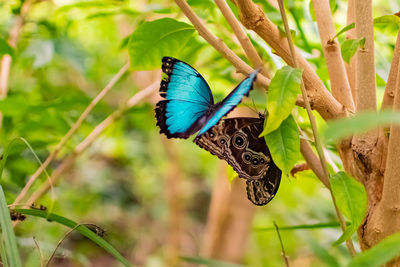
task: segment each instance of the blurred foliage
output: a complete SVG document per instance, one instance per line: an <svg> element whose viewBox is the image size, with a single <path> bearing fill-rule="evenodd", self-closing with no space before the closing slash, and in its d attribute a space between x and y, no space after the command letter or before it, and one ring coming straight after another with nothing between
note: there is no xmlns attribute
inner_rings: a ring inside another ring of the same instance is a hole
<svg viewBox="0 0 400 267"><path fill-rule="evenodd" d="M181 255L199 255L213 186L220 172L219 160L187 140L167 140L157 132L153 110L156 98L152 97L147 101L132 108L101 135L89 149L77 157L75 165L64 174L54 190L55 199L48 193L39 203L48 207L54 202L54 212L79 223L92 223L106 230L105 239L134 264L141 266L166 266L168 251L165 247L169 231L171 204L168 198L169 177L173 177L179 185L178 197L182 212ZM2 151L14 137L24 137L43 162L90 102L128 60L128 49L132 43L131 34L151 21L168 18L190 24L173 1L139 0L76 1L72 0L34 1L27 15L14 50L6 43L24 0L0 1L0 55L7 54L12 56L8 96L0 102L0 110L3 114L0 136L0 146ZM335 214L328 190L323 187L310 170L297 173L295 178L284 176L277 196L265 207L257 207L257 213L253 223L254 228L271 227L274 220L280 226L312 224L336 221ZM339 228L305 229L281 232L286 252L295 266L343 266L350 258L344 246L330 247L341 234ZM152 62L142 62L150 71L133 71L124 77L96 107L49 168L49 173L104 119L135 93L160 78L160 70L153 65L164 55L149 53ZM192 35L185 37L185 47L180 53L180 59L196 67L209 83L217 100L221 100L240 80L233 66L209 45L188 25ZM309 1L287 0L291 28L296 31L295 42L329 89L329 80L316 25L312 18ZM29 217L15 229L24 266L38 266L39 252L32 237L35 237L45 258L49 257L58 242L68 230L59 224ZM72 233L61 245L54 264L70 263L74 266L96 265L119 266L115 260L92 242L77 233ZM38 166L35 158L23 144L15 144L10 152L2 179L2 183L8 204L12 202ZM249 266L283 266L279 241L275 231L252 231L245 254L244 265ZM378 78L378 103L380 103L389 71L398 25L380 20L375 26L376 69ZM188 2L216 35L244 60L249 63L226 22L212 1L189 0ZM273 75L284 64L258 36L249 30L248 35ZM377 0L374 4L374 16L391 15L400 9L400 2ZM337 31L345 27L346 1L331 1ZM271 21L281 24L279 12L266 0L257 0ZM304 132L311 136L306 112L299 108L294 111L295 119ZM266 101L264 92L255 90L250 95L257 107L263 107ZM333 145L328 153L334 163L341 169L341 163ZM43 173L30 192L34 192L46 179ZM316 114L320 128L325 125L322 119ZM346 38L341 34L339 41L342 45ZM228 1L235 14L238 10Z"/></svg>

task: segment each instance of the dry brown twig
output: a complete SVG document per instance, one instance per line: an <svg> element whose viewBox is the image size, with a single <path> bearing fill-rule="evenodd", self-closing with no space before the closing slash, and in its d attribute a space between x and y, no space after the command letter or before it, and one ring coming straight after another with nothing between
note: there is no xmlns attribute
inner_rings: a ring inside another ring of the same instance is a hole
<svg viewBox="0 0 400 267"><path fill-rule="evenodd" d="M222 40L218 38L210 32L204 23L194 12L186 2L185 0L175 0L175 1L187 18L191 21L193 25L197 30L200 36L201 36L218 51L229 61L234 65L238 72L246 74L249 74L254 70L241 59L230 49L226 45ZM259 73L256 82L265 88L269 87L270 80L263 75Z"/></svg>
<svg viewBox="0 0 400 267"><path fill-rule="evenodd" d="M250 59L254 67L257 68L263 66L263 62L250 40L243 29L241 24L236 18L234 14L225 0L214 0L217 5L221 11L221 12L229 24L241 45L248 58ZM267 69L263 68L260 71L265 77L270 78Z"/></svg>

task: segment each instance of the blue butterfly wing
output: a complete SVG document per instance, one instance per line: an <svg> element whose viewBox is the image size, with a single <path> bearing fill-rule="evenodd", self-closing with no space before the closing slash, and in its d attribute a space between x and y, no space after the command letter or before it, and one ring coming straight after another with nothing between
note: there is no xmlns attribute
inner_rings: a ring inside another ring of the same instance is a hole
<svg viewBox="0 0 400 267"><path fill-rule="evenodd" d="M249 95L249 91L253 88L253 84L256 79L259 70L255 70L244 80L221 102L216 104L217 107L215 111L209 118L207 122L201 129L198 135L205 133L209 129L218 123L221 118L227 114L237 106L241 101L243 97Z"/></svg>
<svg viewBox="0 0 400 267"><path fill-rule="evenodd" d="M204 123L204 118L214 101L209 87L204 78L193 68L187 64L174 58L164 57L162 60L162 70L168 77L161 81L160 90L160 95L166 99L157 103L155 111L156 111L157 124L160 128L160 132L166 134L167 137L187 138L201 128Z"/></svg>

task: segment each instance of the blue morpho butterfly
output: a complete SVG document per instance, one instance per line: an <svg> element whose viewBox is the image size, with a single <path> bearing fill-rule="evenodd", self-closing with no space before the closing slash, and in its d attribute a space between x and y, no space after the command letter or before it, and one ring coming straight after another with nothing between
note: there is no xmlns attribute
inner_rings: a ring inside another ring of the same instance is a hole
<svg viewBox="0 0 400 267"><path fill-rule="evenodd" d="M160 132L166 134L168 138L174 137L179 138L186 138L200 130L199 135L193 140L197 145L222 159L227 161L239 175L239 177L246 179L246 187L248 199L255 205L265 205L274 197L279 187L281 176L281 171L273 162L268 148L263 138L258 137L263 130L264 116L257 118L232 118L219 120L240 103L243 97L248 95L256 78L258 71L254 71L243 81L221 102L214 104L211 92L203 77L194 69L187 64L174 58L163 57L162 71L169 77L161 82L160 95L167 99L157 103L156 110L157 125L161 128Z"/></svg>
<svg viewBox="0 0 400 267"><path fill-rule="evenodd" d="M236 107L241 101L244 96L248 96L249 92L252 88L258 72L258 70L254 71L245 79L227 96L220 102L214 104L213 96L209 87L204 78L193 68L187 64L177 59L165 56L162 60L162 70L168 77L161 81L160 90L160 95L166 99L158 102L155 109L157 121L157 124L160 128L160 133L164 133L169 138L187 138L198 131L198 135L202 134L218 123L220 119Z"/></svg>

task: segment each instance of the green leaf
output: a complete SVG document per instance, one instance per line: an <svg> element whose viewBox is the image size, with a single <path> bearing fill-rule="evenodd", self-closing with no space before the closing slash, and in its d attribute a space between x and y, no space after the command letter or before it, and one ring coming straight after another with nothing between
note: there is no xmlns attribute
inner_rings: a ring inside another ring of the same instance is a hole
<svg viewBox="0 0 400 267"><path fill-rule="evenodd" d="M339 244L351 238L352 234L356 231L358 226L362 223L366 212L367 206L367 199L366 192L364 186L353 178L347 175L346 173L341 171L332 176L330 180L332 191L335 197L336 203L340 211L350 220L351 224L347 227L345 231L342 235L334 244Z"/></svg>
<svg viewBox="0 0 400 267"><path fill-rule="evenodd" d="M236 171L229 165L227 165L226 171L228 180L230 184L232 182L234 178L238 177L238 175Z"/></svg>
<svg viewBox="0 0 400 267"><path fill-rule="evenodd" d="M193 263L199 265L203 265L211 267L245 267L242 265L240 265L222 261L204 258L200 257L188 256L181 256L181 259L189 263Z"/></svg>
<svg viewBox="0 0 400 267"><path fill-rule="evenodd" d="M358 47L360 47L364 41L365 44L365 38L360 38L358 39L349 39L344 41L341 46L341 50L342 56L345 62L349 63L351 58L357 51Z"/></svg>
<svg viewBox="0 0 400 267"><path fill-rule="evenodd" d="M375 128L389 125L392 123L400 124L400 112L396 112L389 110L384 110L380 112L368 111L362 112L350 118L344 118L328 122L327 126L323 132L323 137L326 142L336 142L344 138L352 136L354 134L358 134L363 133Z"/></svg>
<svg viewBox="0 0 400 267"><path fill-rule="evenodd" d="M49 213L46 211L34 209L15 209L15 211L19 212L26 215L29 215L46 219L48 221L53 221L68 227L72 229L75 228L75 230L94 242L105 250L113 256L120 262L126 266L132 266L132 264L125 258L110 244L101 237L91 230L85 226L77 223L69 219L62 216L57 215L53 213Z"/></svg>
<svg viewBox="0 0 400 267"><path fill-rule="evenodd" d="M145 22L136 29L131 36L128 45L128 49L130 57L130 61L132 69L137 70L150 70L160 67L162 56L180 57L181 51L192 37L195 30L191 25L168 18L161 19L149 22Z"/></svg>
<svg viewBox="0 0 400 267"><path fill-rule="evenodd" d="M259 136L263 136L277 129L282 122L284 120L289 116L293 108L294 108L297 96L301 92L299 91L302 75L302 70L293 68L288 66L286 66L281 69L277 71L275 75L272 79L268 91L268 101L267 105L268 115L268 120L265 121L266 124L263 131Z"/></svg>
<svg viewBox="0 0 400 267"><path fill-rule="evenodd" d="M351 23L353 24L350 24L341 29L331 40L333 40L338 37L342 34L354 28L355 28L355 23Z"/></svg>
<svg viewBox="0 0 400 267"><path fill-rule="evenodd" d="M366 267L364 266L373 267L378 267L382 266L389 261L399 256L400 254L400 232L390 236L386 238L381 241L376 245L369 249L361 253L357 254L347 266L350 267Z"/></svg>
<svg viewBox="0 0 400 267"><path fill-rule="evenodd" d="M376 18L375 17L373 21L374 25L377 24L384 23L382 24L387 24L391 23L395 24L400 27L400 17L399 17L395 15L383 15L385 16L381 16Z"/></svg>
<svg viewBox="0 0 400 267"><path fill-rule="evenodd" d="M12 47L10 46L9 45L5 39L1 38L0 39L0 56L5 55L3 54L8 54L12 56L14 51Z"/></svg>
<svg viewBox="0 0 400 267"><path fill-rule="evenodd" d="M327 223L307 224L300 225L286 226L281 226L279 227L279 231L283 231L302 230L314 229L329 228L335 228L340 227L340 224L337 222L329 222ZM261 228L255 228L252 230L257 231L276 231L276 228L274 227L263 227Z"/></svg>
<svg viewBox="0 0 400 267"><path fill-rule="evenodd" d="M284 174L288 174L296 162L299 158L300 152L300 141L298 129L297 125L291 114L287 119L283 121L279 128L265 136L265 139L271 153L272 158L276 165L281 169Z"/></svg>

